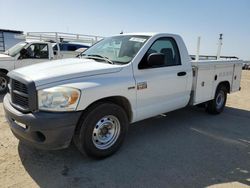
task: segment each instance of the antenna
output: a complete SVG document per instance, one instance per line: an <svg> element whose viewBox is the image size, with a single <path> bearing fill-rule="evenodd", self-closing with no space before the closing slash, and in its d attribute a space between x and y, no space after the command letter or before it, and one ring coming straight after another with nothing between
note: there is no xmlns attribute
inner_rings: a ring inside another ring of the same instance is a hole
<svg viewBox="0 0 250 188"><path fill-rule="evenodd" d="M195 60L198 61L199 59L200 49L200 45L201 37L199 36L197 40L197 47L196 56Z"/></svg>
<svg viewBox="0 0 250 188"><path fill-rule="evenodd" d="M219 34L219 40L217 54L217 60L220 59L221 50L223 42L222 44L223 36L223 34L221 34L223 33Z"/></svg>

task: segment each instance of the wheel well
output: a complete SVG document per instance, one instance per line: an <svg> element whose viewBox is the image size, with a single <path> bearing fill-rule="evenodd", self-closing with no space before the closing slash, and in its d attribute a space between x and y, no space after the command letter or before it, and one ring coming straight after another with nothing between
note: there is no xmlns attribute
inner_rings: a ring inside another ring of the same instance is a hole
<svg viewBox="0 0 250 188"><path fill-rule="evenodd" d="M217 88L222 85L226 87L227 91L227 93L230 93L230 83L227 81L222 81L224 82L220 82L217 87Z"/></svg>
<svg viewBox="0 0 250 188"><path fill-rule="evenodd" d="M0 69L0 72L7 74L8 72L8 70L4 69Z"/></svg>
<svg viewBox="0 0 250 188"><path fill-rule="evenodd" d="M129 122L133 121L132 120L132 115L133 117L131 105L127 98L120 96L111 96L113 97L108 97L100 99L91 104L86 108L88 108L93 105L100 102L111 102L117 105L118 105L124 109L128 117Z"/></svg>

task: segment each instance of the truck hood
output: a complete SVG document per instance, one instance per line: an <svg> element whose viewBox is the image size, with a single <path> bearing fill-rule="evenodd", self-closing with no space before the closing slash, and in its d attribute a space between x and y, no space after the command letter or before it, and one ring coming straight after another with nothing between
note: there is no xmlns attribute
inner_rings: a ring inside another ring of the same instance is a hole
<svg viewBox="0 0 250 188"><path fill-rule="evenodd" d="M0 53L0 61L6 61L16 59L8 55Z"/></svg>
<svg viewBox="0 0 250 188"><path fill-rule="evenodd" d="M9 76L11 77L12 74L16 74L20 76L34 81L36 86L44 85L62 81L69 79L73 79L77 78L97 75L117 72L122 69L122 65L114 65L103 62L96 62L95 60L87 59L70 58L70 59L57 60L38 64L29 66L11 71Z"/></svg>

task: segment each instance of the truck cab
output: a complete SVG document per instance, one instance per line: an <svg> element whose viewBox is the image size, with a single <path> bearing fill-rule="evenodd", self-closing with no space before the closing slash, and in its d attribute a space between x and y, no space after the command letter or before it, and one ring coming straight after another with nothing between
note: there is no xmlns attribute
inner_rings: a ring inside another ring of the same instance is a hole
<svg viewBox="0 0 250 188"><path fill-rule="evenodd" d="M189 100L192 84L192 68L190 65L190 58L185 45L180 36L171 34L158 34L152 36L142 50L136 56L132 65L133 67L135 83L139 90L137 90L137 101L136 120L144 119L149 116L156 115L160 113L174 110L186 106ZM162 60L155 60L153 59L157 54L162 56ZM159 64L155 64L155 62L159 62ZM152 63L149 62L152 58Z"/></svg>

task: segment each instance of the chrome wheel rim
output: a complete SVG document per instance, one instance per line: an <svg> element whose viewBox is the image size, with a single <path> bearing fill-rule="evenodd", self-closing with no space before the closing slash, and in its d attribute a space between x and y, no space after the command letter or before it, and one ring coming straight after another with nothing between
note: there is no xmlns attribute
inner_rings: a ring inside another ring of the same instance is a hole
<svg viewBox="0 0 250 188"><path fill-rule="evenodd" d="M1 91L5 90L7 86L7 82L6 78L2 77L0 77L0 91Z"/></svg>
<svg viewBox="0 0 250 188"><path fill-rule="evenodd" d="M219 109L223 107L225 99L225 96L223 91L220 91L217 96L216 99L216 108Z"/></svg>
<svg viewBox="0 0 250 188"><path fill-rule="evenodd" d="M110 148L117 140L120 134L120 124L119 119L112 115L107 115L109 116L105 116L98 121L95 126L93 130L92 139L93 143L98 149L102 149L102 150Z"/></svg>

